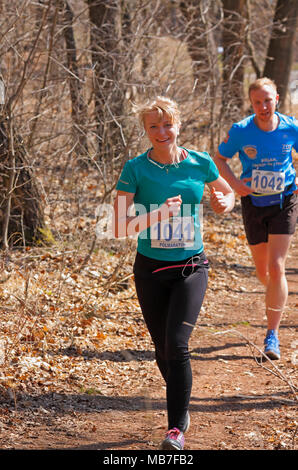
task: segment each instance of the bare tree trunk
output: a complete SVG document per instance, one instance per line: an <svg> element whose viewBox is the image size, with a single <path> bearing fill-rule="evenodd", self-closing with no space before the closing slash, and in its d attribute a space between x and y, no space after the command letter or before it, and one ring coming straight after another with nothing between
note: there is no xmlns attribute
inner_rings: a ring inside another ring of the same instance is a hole
<svg viewBox="0 0 298 470"><path fill-rule="evenodd" d="M77 156L85 158L88 154L88 150L87 135L84 126L87 122L87 106L83 98L82 87L79 69L77 62L76 46L75 41L72 23L73 23L73 13L67 0L58 0L63 12L63 26L64 24L63 33L66 46L67 64L69 72L69 83L72 108L73 130L73 134L75 141L74 151Z"/></svg>
<svg viewBox="0 0 298 470"><path fill-rule="evenodd" d="M117 118L122 114L122 101L121 90L118 88L119 84L118 75L121 68L119 62L118 50L119 44L117 32L117 24L118 0L87 0L89 7L89 15L91 23L91 40L92 60L94 71L94 85L95 115L97 122L97 132L98 140L99 158L105 160L111 157L111 152L117 148L117 139L110 138L118 128Z"/></svg>
<svg viewBox="0 0 298 470"><path fill-rule="evenodd" d="M244 101L244 96L243 89L245 57L244 52L245 22L245 16L244 12L245 4L245 0L223 0L224 16L223 41L223 79L222 102L223 110L223 114L238 117L242 112Z"/></svg>
<svg viewBox="0 0 298 470"><path fill-rule="evenodd" d="M32 73L31 69L37 50L37 45L50 8L49 2L45 7L39 27L21 71L16 90L6 99L1 103L0 122L0 244L6 251L11 246L33 244L45 239L45 225L42 200L38 186L32 167L30 166L24 142L20 135L15 130L15 121L13 112Z"/></svg>
<svg viewBox="0 0 298 470"><path fill-rule="evenodd" d="M263 75L268 77L275 81L280 95L280 110L285 111L287 92L293 58L294 39L296 30L298 11L298 0L278 0L276 6L273 27L267 55L267 59L265 65Z"/></svg>
<svg viewBox="0 0 298 470"><path fill-rule="evenodd" d="M261 69L258 63L258 61L256 57L256 52L255 47L253 43L251 35L252 23L252 9L251 0L246 0L246 5L247 23L245 39L247 48L249 53L251 63L254 70L257 78L261 78Z"/></svg>
<svg viewBox="0 0 298 470"><path fill-rule="evenodd" d="M182 13L187 22L186 28L186 40L190 56L192 60L192 66L195 83L195 92L203 100L212 96L212 87L210 87L210 81L212 72L217 68L217 78L221 77L217 61L218 52L217 51L218 46L214 34L219 30L219 26L223 18L216 18L217 10L212 0L186 0L180 2L179 6Z"/></svg>
<svg viewBox="0 0 298 470"><path fill-rule="evenodd" d="M202 13L202 9L204 9L204 0L186 0L180 2L180 9L187 22L186 28L186 40L189 54L192 60L192 65L194 80L195 84L194 84L196 95L201 97L203 102L208 92L208 86L210 73L208 59L208 39L206 31L207 27L204 15Z"/></svg>
<svg viewBox="0 0 298 470"><path fill-rule="evenodd" d="M49 76L51 60L53 49L53 40L56 28L57 19L58 11L58 7L56 4L54 15L52 21L50 32L49 45L47 52L47 60L44 73L42 82L41 91L39 94L39 98L36 105L35 110L35 117L32 124L31 129L29 136L27 140L27 148L30 149L34 139L37 126L38 122L38 118L43 101L46 95L45 88L46 90L47 83ZM42 11L40 8L41 3L40 0L37 9L36 21L40 29L41 18L43 18ZM41 27L40 31L41 33L42 29Z"/></svg>
<svg viewBox="0 0 298 470"><path fill-rule="evenodd" d="M2 116L0 122L0 172L1 176L0 193L0 230L1 238L0 243L6 251L11 246L33 244L41 240L45 240L45 224L40 192L32 169L29 164L22 139L15 132L11 116L6 118Z"/></svg>

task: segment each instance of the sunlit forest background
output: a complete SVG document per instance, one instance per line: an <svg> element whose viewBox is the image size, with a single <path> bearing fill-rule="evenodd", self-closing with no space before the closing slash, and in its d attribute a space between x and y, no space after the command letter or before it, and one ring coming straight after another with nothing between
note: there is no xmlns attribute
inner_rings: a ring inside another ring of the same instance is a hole
<svg viewBox="0 0 298 470"><path fill-rule="evenodd" d="M109 343L110 349L150 346L144 326L141 322L132 277L135 240L116 240L99 236L97 228L106 222L97 208L113 203L116 183L124 163L148 147L148 143L133 111L133 105L158 94L169 96L178 102L183 117L178 144L213 154L232 123L251 112L247 94L248 83L259 77L268 76L276 82L280 95L280 111L298 117L298 95L297 0L0 0L0 267L0 391L17 401L18 392L86 387L93 376L109 385L120 372L121 363L95 362L88 370L81 351L99 351ZM238 197L234 212L226 218L215 217L209 206L208 194L204 194L204 242L210 258L224 259L223 263L249 263L249 255L241 222ZM225 281L230 272L215 273L210 269L210 289L225 289ZM70 368L65 350L77 352ZM209 315L208 307L216 300L216 295L205 305L205 315ZM79 377L76 383L70 381L70 374ZM239 164L235 158L234 171L239 171ZM240 278L235 273L233 280L236 285Z"/></svg>

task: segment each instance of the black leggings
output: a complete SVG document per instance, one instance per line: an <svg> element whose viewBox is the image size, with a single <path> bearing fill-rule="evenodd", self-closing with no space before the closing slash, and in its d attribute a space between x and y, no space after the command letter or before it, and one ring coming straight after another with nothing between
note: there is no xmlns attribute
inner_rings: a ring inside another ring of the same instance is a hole
<svg viewBox="0 0 298 470"><path fill-rule="evenodd" d="M171 262L152 259L137 253L134 268L136 291L144 318L155 347L156 361L162 375L166 382L168 418L169 429L176 427L180 429L184 423L189 404L192 386L192 373L188 345L189 339L198 317L204 297L208 280L208 262L203 252L183 261Z"/></svg>

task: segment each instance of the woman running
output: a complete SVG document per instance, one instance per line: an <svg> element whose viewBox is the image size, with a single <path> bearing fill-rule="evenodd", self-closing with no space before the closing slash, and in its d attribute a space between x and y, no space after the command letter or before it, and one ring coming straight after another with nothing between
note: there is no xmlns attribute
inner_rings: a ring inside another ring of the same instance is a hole
<svg viewBox="0 0 298 470"><path fill-rule="evenodd" d="M138 246L133 270L135 278L136 291L143 315L154 345L157 364L166 384L166 392L168 419L168 430L160 448L164 450L182 450L184 446L184 434L190 425L189 407L192 385L192 373L188 343L200 311L207 285L208 273L208 261L204 253L200 225L200 206L205 184L209 186L211 193L210 199L212 209L217 213L224 213L232 210L234 206L234 193L226 181L220 176L217 168L208 153L191 150L178 146L177 141L181 124L178 106L174 101L166 97L158 97L138 108L139 117L152 147L142 154L126 162L117 185L117 193L114 206L114 228L116 237L134 236L138 232ZM136 215L129 215L129 209L134 203Z"/></svg>

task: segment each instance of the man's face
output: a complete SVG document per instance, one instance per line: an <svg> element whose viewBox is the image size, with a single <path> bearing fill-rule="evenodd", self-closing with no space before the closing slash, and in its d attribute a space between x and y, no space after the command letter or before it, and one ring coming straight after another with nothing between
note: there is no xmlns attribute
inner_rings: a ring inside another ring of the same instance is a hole
<svg viewBox="0 0 298 470"><path fill-rule="evenodd" d="M279 96L274 88L269 85L265 85L259 89L251 91L250 96L250 100L255 114L257 118L260 122L268 122L273 118L276 108L278 102Z"/></svg>

